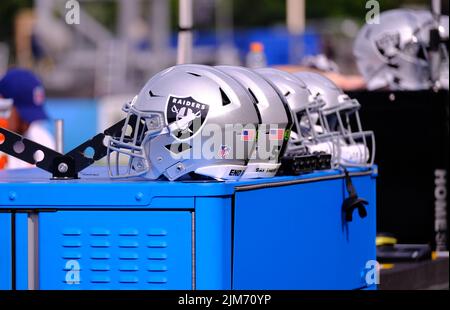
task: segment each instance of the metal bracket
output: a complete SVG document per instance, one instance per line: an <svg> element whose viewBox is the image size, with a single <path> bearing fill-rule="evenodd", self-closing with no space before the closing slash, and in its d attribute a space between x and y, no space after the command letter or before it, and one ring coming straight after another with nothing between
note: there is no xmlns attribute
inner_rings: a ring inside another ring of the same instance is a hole
<svg viewBox="0 0 450 310"><path fill-rule="evenodd" d="M4 137L3 142L0 146L0 151L17 158L30 164L35 165L40 168L51 173L52 173L54 165L55 159L63 156L63 154L57 152L40 144L33 141L27 139L18 134L8 130L0 127L0 132ZM41 151L45 157L41 161L37 162L35 158L36 158Z"/></svg>
<svg viewBox="0 0 450 310"><path fill-rule="evenodd" d="M52 179L60 180L63 179L77 179L79 172L106 156L107 152L107 148L104 142L106 136L120 137L124 128L127 119L125 118L107 129L103 132L84 142L66 154L62 154L31 140L27 139L16 133L0 127L0 133L4 136L3 143L0 144L0 151L36 166L52 174ZM128 125L132 127L132 132L127 135L128 138L134 135L135 127L137 118L135 115L131 115L128 120ZM90 157L85 151L89 148L92 148L94 154ZM140 125L138 130L146 130L145 126ZM43 159L39 161L35 160L39 157L38 153Z"/></svg>

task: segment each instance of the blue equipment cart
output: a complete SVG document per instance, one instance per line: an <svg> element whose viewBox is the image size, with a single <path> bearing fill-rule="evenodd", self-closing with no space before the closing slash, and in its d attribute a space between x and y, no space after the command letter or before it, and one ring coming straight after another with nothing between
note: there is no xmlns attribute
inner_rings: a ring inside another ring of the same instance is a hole
<svg viewBox="0 0 450 310"><path fill-rule="evenodd" d="M360 197L368 200L367 217L361 218L355 210L351 222L344 218L341 205L347 194L342 173L336 170L318 172L306 175L259 180L232 182L178 182L135 180L111 180L105 176L105 168L94 167L84 170L79 180L61 181L50 180L50 175L37 169L0 172L0 289L260 289L362 289L375 287L367 279L371 261L376 259L376 183L377 169L350 169L353 183Z"/></svg>

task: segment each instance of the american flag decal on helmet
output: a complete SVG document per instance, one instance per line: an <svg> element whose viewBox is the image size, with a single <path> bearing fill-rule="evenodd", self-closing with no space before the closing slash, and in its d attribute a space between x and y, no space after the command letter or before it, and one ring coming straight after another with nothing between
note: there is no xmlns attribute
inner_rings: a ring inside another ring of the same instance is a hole
<svg viewBox="0 0 450 310"><path fill-rule="evenodd" d="M285 135L284 129L270 129L269 140L272 141L280 141L284 139L284 133Z"/></svg>
<svg viewBox="0 0 450 310"><path fill-rule="evenodd" d="M219 148L218 154L221 159L224 159L230 154L231 148L226 145L221 145L220 150Z"/></svg>
<svg viewBox="0 0 450 310"><path fill-rule="evenodd" d="M256 131L253 129L243 129L242 132L241 137L241 141L254 141L256 137Z"/></svg>

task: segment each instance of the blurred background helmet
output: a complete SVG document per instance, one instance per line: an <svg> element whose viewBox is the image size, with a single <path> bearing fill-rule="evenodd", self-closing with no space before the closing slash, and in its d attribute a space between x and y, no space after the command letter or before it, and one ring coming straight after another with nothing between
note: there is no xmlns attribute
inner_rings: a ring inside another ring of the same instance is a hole
<svg viewBox="0 0 450 310"><path fill-rule="evenodd" d="M437 28L440 36L439 49L438 51L439 55L439 76L438 74L439 82L439 87L445 89L449 89L449 15L443 15L439 16L439 22L437 22L437 18L434 17L430 11L424 10L411 11L417 19L419 24L418 37L428 50L431 44L430 39L430 30ZM427 59L431 62L429 58L429 53L427 53Z"/></svg>
<svg viewBox="0 0 450 310"><path fill-rule="evenodd" d="M420 31L420 23L416 15L412 10L398 9L384 12L380 14L379 24L367 24L360 30L354 43L353 53L356 58L357 65L367 84L367 88L370 90L385 88L393 90L415 90L428 89L432 86L430 74L430 70L426 47Z"/></svg>
<svg viewBox="0 0 450 310"><path fill-rule="evenodd" d="M287 139L284 137L290 132L292 125L292 118L291 111L285 98L273 85L257 73L247 68L232 66L218 66L217 68L228 74L239 82L249 92L260 115L261 123L258 128L258 135L256 152L252 157L249 162L243 178L255 178L274 177L280 165L279 161L283 154L287 145Z"/></svg>
<svg viewBox="0 0 450 310"><path fill-rule="evenodd" d="M334 165L363 167L372 166L374 161L375 141L373 132L369 131L363 131L359 115L360 103L356 100L351 98L347 95L335 84L330 80L321 74L310 72L301 72L294 74L306 84L313 97L324 102L320 109L321 118L324 123L325 131L329 133L336 133L335 135L331 134L324 136L324 140L328 137L329 143L333 144L333 157Z"/></svg>
<svg viewBox="0 0 450 310"><path fill-rule="evenodd" d="M310 154L324 152L328 154L333 154L333 145L321 138L327 134L320 115L319 111L324 102L318 97L313 97L307 86L304 82L294 75L280 70L269 68L265 68L256 70L267 79L273 83L286 98L293 115L294 121L294 125L291 133L286 155L290 156Z"/></svg>
<svg viewBox="0 0 450 310"><path fill-rule="evenodd" d="M237 81L220 71L203 65L178 65L162 71L151 78L132 102L125 104L124 109L128 116L121 137L110 137L108 144L108 164L111 177L142 176L151 179L156 179L162 176L170 180L175 180L190 174L225 180L237 180L243 175L250 155L255 149L256 131L259 120L256 109L248 92ZM124 156L126 165L121 167L122 159ZM253 129L254 137L249 134ZM130 127L127 131L125 127Z"/></svg>

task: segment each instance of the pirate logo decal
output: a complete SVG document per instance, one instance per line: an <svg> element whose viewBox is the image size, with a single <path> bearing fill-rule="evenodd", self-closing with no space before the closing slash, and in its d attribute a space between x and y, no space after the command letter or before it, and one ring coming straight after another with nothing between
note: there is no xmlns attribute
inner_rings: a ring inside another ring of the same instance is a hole
<svg viewBox="0 0 450 310"><path fill-rule="evenodd" d="M179 140L185 140L193 137L204 125L209 109L209 105L199 102L191 97L185 97L169 96L169 98L166 107L166 121L168 125L177 122L179 127L180 128L172 131L172 135Z"/></svg>
<svg viewBox="0 0 450 310"><path fill-rule="evenodd" d="M396 32L397 33L392 33L386 34L375 40L375 44L378 51L381 55L383 57L388 59L389 60L396 56L399 53L400 49L400 34Z"/></svg>

